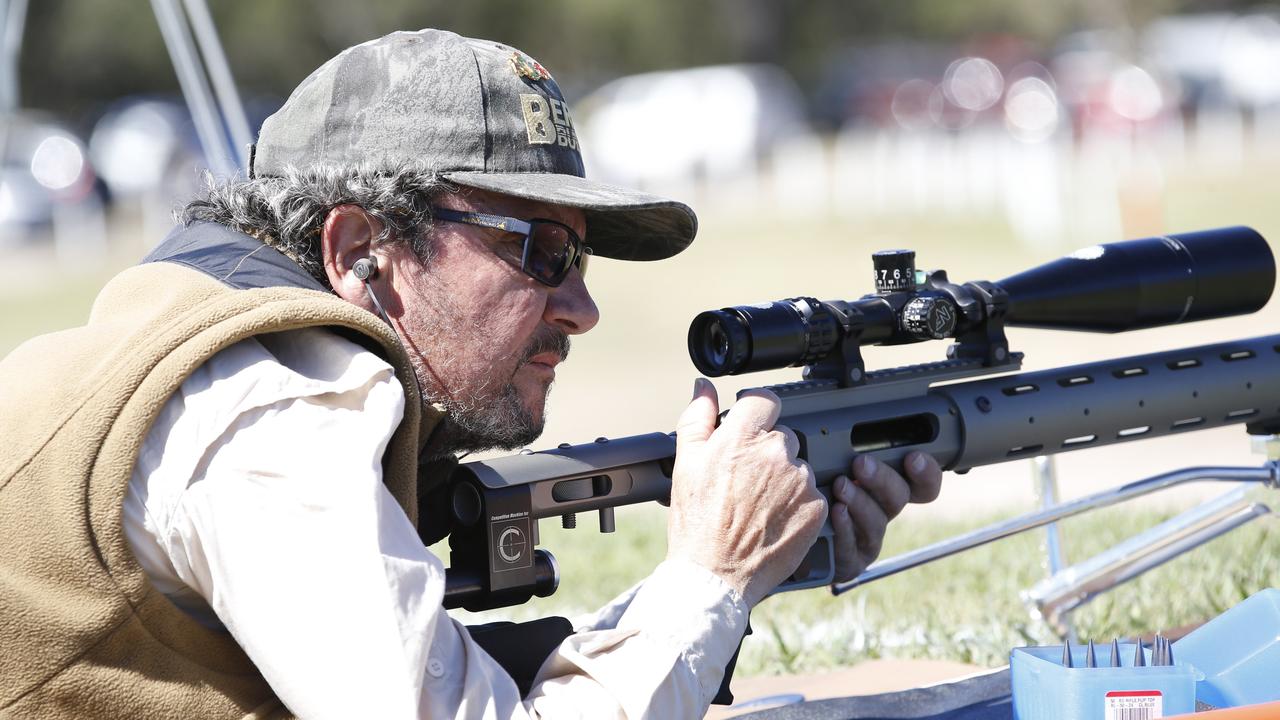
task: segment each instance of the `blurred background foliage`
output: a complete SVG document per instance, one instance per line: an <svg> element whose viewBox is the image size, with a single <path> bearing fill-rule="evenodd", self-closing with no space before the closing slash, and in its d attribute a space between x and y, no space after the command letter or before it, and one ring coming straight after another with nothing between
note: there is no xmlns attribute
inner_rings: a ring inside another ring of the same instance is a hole
<svg viewBox="0 0 1280 720"><path fill-rule="evenodd" d="M1146 0L1141 2L1014 0L847 2L843 0L690 0L686 2L636 2L632 0L550 0L543 2L449 2L442 0L380 0L363 4L337 0L272 0L268 2L211 1L210 6L238 82L247 97L283 97L312 70L343 48L397 29L448 28L461 34L496 39L529 51L556 74L572 100L617 75L730 62L769 62L785 68L807 92L815 92L833 51L890 37L927 41L970 41L975 34L1016 36L1024 42L1046 46L1065 33L1084 27L1134 28L1165 15L1186 11L1247 9L1257 4L1243 0ZM149 3L139 0L38 0L29 6L26 40L20 64L24 106L52 111L80 123L113 98L137 94L178 93L177 82Z"/></svg>

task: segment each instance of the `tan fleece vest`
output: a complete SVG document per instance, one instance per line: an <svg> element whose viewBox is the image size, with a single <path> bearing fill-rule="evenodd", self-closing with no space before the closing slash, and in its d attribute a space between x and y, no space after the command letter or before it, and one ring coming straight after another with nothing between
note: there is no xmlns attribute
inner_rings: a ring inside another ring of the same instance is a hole
<svg viewBox="0 0 1280 720"><path fill-rule="evenodd" d="M343 327L393 364L411 402L384 459L387 486L416 525L416 463L420 425L436 423L434 417L424 419L410 365L394 335L376 317L329 294L296 288L233 290L198 272L174 263L153 263L132 268L114 279L97 298L88 325L30 340L0 362L0 718L209 718L280 717L288 714L233 638L195 623L153 588L127 546L122 530L122 503L140 445L165 401L193 370L221 349L252 335L311 326Z"/></svg>

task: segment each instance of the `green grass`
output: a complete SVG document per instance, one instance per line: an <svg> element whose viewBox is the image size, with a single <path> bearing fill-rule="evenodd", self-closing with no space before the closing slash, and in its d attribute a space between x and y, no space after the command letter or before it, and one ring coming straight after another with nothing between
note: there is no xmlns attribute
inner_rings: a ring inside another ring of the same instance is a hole
<svg viewBox="0 0 1280 720"><path fill-rule="evenodd" d="M82 325L86 322L93 299L106 279L106 275L74 276L60 276L51 273L48 281L29 285L20 290L0 295L0 359L23 341L35 335Z"/></svg>
<svg viewBox="0 0 1280 720"><path fill-rule="evenodd" d="M1033 531L872 583L837 598L822 588L770 597L752 615L754 634L745 641L739 666L742 676L825 670L875 658L944 659L991 667L1005 664L1011 647L1058 642L1056 634L1042 621L1033 618L1018 594L1044 577L1041 532ZM1072 619L1081 638L1101 641L1187 626L1214 617L1254 592L1280 583L1280 528L1268 517L1199 548L1101 596L1078 610ZM555 595L519 607L463 616L467 622L506 619L523 620L550 614L572 615L594 609L644 576L665 554L664 513L650 508L620 514L615 535L599 535L591 518L581 517L578 530L564 531L552 521L542 522L542 546L555 554L561 566L561 586ZM1078 562L1172 515L1167 512L1122 507L1063 521L1062 530L1070 561ZM883 558L998 520L992 516L971 521L903 520L891 525Z"/></svg>

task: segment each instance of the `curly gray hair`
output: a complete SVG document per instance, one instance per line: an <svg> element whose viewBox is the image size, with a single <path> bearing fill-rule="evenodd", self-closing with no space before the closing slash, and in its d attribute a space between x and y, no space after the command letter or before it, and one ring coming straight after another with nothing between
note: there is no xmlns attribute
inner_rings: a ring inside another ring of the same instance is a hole
<svg viewBox="0 0 1280 720"><path fill-rule="evenodd" d="M205 195L189 202L178 213L178 220L185 225L201 221L215 222L255 237L285 254L326 287L331 287L325 272L321 252L320 233L327 214L335 207L345 204L358 205L382 222L384 229L375 242L407 241L418 256L426 263L431 251L424 231L431 223L430 206L441 193L457 191L457 187L434 174L403 165L390 167L361 166L354 168L325 167L302 170L289 169L284 176L218 181L207 178Z"/></svg>

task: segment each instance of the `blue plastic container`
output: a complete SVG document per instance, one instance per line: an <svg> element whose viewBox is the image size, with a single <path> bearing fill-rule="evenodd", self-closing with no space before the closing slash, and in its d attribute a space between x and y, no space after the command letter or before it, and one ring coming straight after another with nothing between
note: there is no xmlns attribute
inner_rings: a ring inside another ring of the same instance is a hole
<svg viewBox="0 0 1280 720"><path fill-rule="evenodd" d="M1173 644L1175 662L1189 663L1205 676L1196 687L1197 700L1215 709L1280 700L1280 589L1267 589L1253 595Z"/></svg>
<svg viewBox="0 0 1280 720"><path fill-rule="evenodd" d="M1130 643L1120 644L1121 668L1111 668L1111 645L1096 646L1097 668L1085 668L1086 646L1073 647L1072 669L1061 665L1062 646L1014 648L1010 657L1014 717L1018 720L1106 720L1125 717L1159 717L1195 711L1195 688L1199 673L1175 653L1175 666L1131 667L1136 645ZM1155 713L1144 714L1142 709L1158 709ZM1149 664L1151 654L1147 651L1145 655Z"/></svg>

